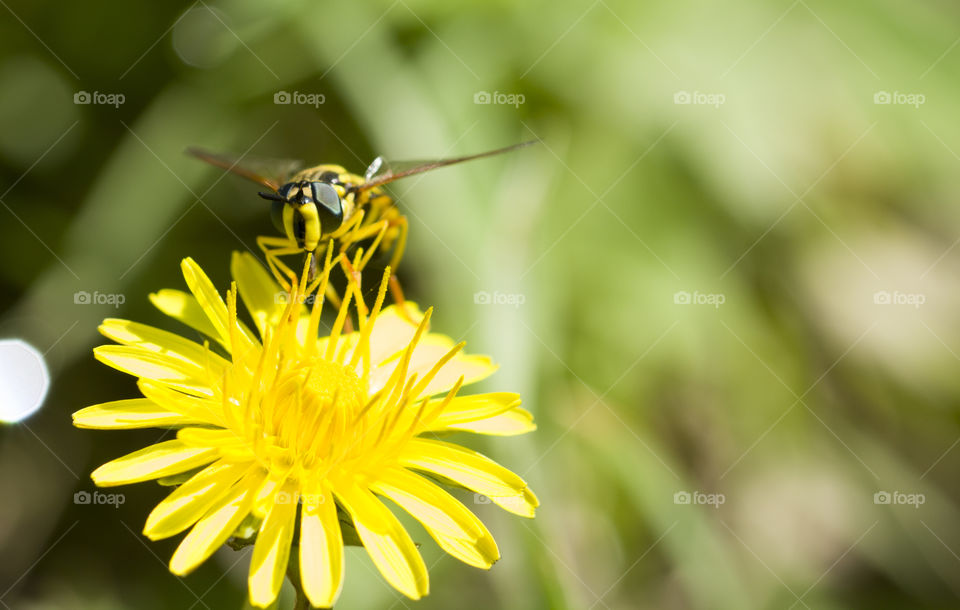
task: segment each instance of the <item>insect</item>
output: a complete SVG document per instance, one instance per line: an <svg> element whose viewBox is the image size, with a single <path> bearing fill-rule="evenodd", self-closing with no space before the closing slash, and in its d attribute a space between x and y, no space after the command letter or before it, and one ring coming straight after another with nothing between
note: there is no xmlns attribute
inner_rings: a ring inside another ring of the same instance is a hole
<svg viewBox="0 0 960 610"><path fill-rule="evenodd" d="M271 204L270 219L283 236L259 236L256 241L266 258L268 266L281 285L289 288L289 278L296 276L279 257L300 253L312 254L310 280L315 279L317 262L326 248L338 243L340 252L345 254L351 246L365 240L374 239L355 266L362 269L376 251L393 249L389 264L391 270L390 287L395 301L402 304L403 296L395 272L403 256L408 232L408 221L382 187L393 181L443 167L512 151L535 143L529 141L468 156L427 161L388 162L378 156L362 176L349 172L341 165L323 164L304 168L301 162L281 160L249 160L216 154L197 148L188 148L187 153L206 162L257 183L270 190L257 193ZM339 299L332 286L327 285L328 296L338 305ZM307 295L318 287L311 282Z"/></svg>

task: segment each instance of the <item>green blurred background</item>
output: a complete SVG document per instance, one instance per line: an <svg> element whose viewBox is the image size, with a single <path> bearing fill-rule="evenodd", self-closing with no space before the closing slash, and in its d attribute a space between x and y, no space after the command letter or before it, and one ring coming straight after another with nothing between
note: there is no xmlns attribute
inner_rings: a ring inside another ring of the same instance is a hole
<svg viewBox="0 0 960 610"><path fill-rule="evenodd" d="M504 558L487 574L443 556L422 530L412 528L431 569L431 596L414 604L390 590L359 548L349 552L343 608L732 608L955 607L960 593L960 419L960 289L960 233L959 8L949 2L626 2L334 2L59 3L3 0L0 20L0 337L25 339L45 354L54 383L42 409L27 421L0 428L0 603L11 608L241 608L247 555L226 549L183 581L164 568L178 540L149 543L138 532L164 490L152 483L126 487L120 507L74 504L74 493L94 490L88 474L96 465L156 440L158 431L96 432L73 429L69 414L86 405L136 395L132 380L93 361L97 322L114 315L177 329L148 305L148 291L182 285L178 260L191 255L225 288L231 250L255 249L255 235L273 232L256 187L183 156L186 146L365 167L377 154L400 159L466 154L531 139L539 146L396 183L390 188L411 220L411 244L400 274L410 298L437 306L434 327L494 356L503 367L484 387L521 391L540 426L535 434L512 439L461 438L529 479L543 503L535 521L523 521L486 504L474 506L498 540ZM74 304L77 291L125 295L125 305ZM282 91L323 96L322 105L274 104ZM120 105L73 103L79 91L116 102Z"/></svg>

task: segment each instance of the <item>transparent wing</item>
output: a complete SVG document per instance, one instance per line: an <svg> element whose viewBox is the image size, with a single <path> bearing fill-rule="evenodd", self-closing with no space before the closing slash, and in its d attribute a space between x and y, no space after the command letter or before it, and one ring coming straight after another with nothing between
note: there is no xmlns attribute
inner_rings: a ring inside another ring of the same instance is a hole
<svg viewBox="0 0 960 610"><path fill-rule="evenodd" d="M304 166L303 162L296 160L260 158L244 156L240 157L214 153L195 147L191 147L186 150L187 154L232 173L240 176L276 191L297 171Z"/></svg>
<svg viewBox="0 0 960 610"><path fill-rule="evenodd" d="M400 161L388 161L378 156L365 172L365 183L357 189L361 191L382 185L399 179L455 164L505 153L528 146L537 142L532 140L477 154L452 158L436 160Z"/></svg>

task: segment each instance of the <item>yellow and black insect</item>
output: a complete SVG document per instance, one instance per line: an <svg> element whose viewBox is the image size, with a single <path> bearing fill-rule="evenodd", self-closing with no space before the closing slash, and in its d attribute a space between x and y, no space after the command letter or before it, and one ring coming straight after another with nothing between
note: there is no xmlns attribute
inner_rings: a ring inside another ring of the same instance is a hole
<svg viewBox="0 0 960 610"><path fill-rule="evenodd" d="M428 161L386 162L381 156L375 159L363 176L351 173L340 165L322 164L297 170L299 162L278 160L252 161L215 154L196 148L187 149L188 154L266 187L271 191L257 193L271 203L271 219L283 236L261 236L257 238L258 245L264 253L270 270L282 285L287 286L289 277L296 276L278 257L300 253L313 254L311 260L315 266L331 243L339 244L340 253L345 253L353 244L370 239L374 239L360 261L361 269L376 251L393 249L389 265L393 273L390 281L395 300L401 303L403 299L395 273L405 249L408 226L407 220L382 187L396 180L442 167L511 151L534 143L530 141L498 149L461 157Z"/></svg>

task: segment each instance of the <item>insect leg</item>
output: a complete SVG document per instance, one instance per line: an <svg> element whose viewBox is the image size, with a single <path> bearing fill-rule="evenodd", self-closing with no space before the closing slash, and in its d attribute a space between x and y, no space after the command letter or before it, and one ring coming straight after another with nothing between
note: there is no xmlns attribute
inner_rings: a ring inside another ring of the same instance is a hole
<svg viewBox="0 0 960 610"><path fill-rule="evenodd" d="M356 235L362 226L366 211L362 209L355 214L342 226L331 237L338 240L340 247L339 254L344 255L351 245L357 241Z"/></svg>
<svg viewBox="0 0 960 610"><path fill-rule="evenodd" d="M358 227L349 237L349 242L345 239L342 243L341 252L344 252L348 247L354 243L376 236L374 241L364 255L360 260L356 266L361 270L364 268L378 248L389 227L388 221L382 220L362 228Z"/></svg>
<svg viewBox="0 0 960 610"><path fill-rule="evenodd" d="M273 247L286 247L294 245L295 243L285 237L273 236L260 236L256 239L258 244L263 250L264 246Z"/></svg>
<svg viewBox="0 0 960 610"><path fill-rule="evenodd" d="M351 243L355 241L350 234L351 231L355 231L362 223L365 215L365 210L361 209L351 216L348 220L329 235L330 239L335 239L339 241Z"/></svg>
<svg viewBox="0 0 960 610"><path fill-rule="evenodd" d="M390 221L391 226L396 226L399 230L396 245L390 263L390 267L395 274L405 250L409 226L406 216L401 215Z"/></svg>
<svg viewBox="0 0 960 610"><path fill-rule="evenodd" d="M296 244L284 238L269 236L257 236L257 243L265 255L269 268L275 278L282 287L288 291L292 288L289 277L297 277L288 266L279 259L280 256L298 253L302 251Z"/></svg>
<svg viewBox="0 0 960 610"><path fill-rule="evenodd" d="M378 230L376 236L369 249L360 261L358 265L360 269L364 268L377 250L381 243L381 242L389 228L389 223L383 221L374 225L370 228L375 228L379 225L381 225Z"/></svg>
<svg viewBox="0 0 960 610"><path fill-rule="evenodd" d="M398 234L396 243L390 263L391 272L390 283L390 288L394 301L398 306L403 316L410 322L415 323L406 308L404 295L397 276L396 271L404 253L409 229L409 225L406 217L401 215L396 218L391 220L389 224L398 228Z"/></svg>

